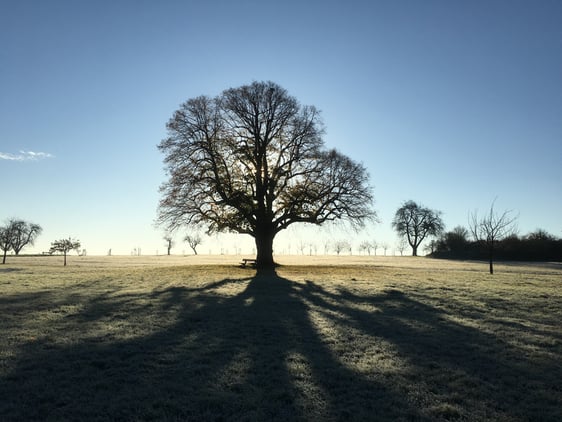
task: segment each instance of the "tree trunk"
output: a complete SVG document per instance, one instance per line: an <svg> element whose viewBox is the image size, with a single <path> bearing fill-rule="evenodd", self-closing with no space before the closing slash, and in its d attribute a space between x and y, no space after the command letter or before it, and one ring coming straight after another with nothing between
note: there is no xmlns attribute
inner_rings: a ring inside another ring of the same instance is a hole
<svg viewBox="0 0 562 422"><path fill-rule="evenodd" d="M3 260L2 264L5 264L6 262L6 260L7 250L4 250L3 256Z"/></svg>
<svg viewBox="0 0 562 422"><path fill-rule="evenodd" d="M417 250L419 245L418 240L418 236L416 235L413 236L413 240L409 233L407 233L407 237L406 239L408 243L412 248L412 256L416 257L417 255Z"/></svg>
<svg viewBox="0 0 562 422"><path fill-rule="evenodd" d="M493 247L490 247L489 252L489 270L490 274L493 274Z"/></svg>
<svg viewBox="0 0 562 422"><path fill-rule="evenodd" d="M65 250L64 253L64 266L68 265L67 264L66 256L67 254Z"/></svg>
<svg viewBox="0 0 562 422"><path fill-rule="evenodd" d="M271 231L267 230L264 230L256 232L255 237L256 248L257 252L256 261L256 268L260 269L267 268L272 268L276 265L273 260L273 241L275 234Z"/></svg>

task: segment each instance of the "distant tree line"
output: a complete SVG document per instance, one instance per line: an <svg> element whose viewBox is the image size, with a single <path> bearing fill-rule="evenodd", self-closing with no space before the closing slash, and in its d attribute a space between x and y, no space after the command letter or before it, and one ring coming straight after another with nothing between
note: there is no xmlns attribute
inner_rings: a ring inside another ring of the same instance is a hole
<svg viewBox="0 0 562 422"><path fill-rule="evenodd" d="M494 251L495 259L502 260L527 261L562 261L562 239L554 236L541 229L537 230L521 237L514 233L495 242ZM457 226L451 231L442 234L438 239L434 241L432 257L454 259L468 259L487 260L489 252L484 239L474 239L470 234L469 230L461 226Z"/></svg>

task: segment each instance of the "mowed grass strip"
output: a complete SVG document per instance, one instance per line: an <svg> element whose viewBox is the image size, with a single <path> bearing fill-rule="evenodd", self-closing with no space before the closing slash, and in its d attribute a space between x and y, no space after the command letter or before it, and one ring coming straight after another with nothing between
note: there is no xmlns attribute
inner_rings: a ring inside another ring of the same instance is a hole
<svg viewBox="0 0 562 422"><path fill-rule="evenodd" d="M275 273L256 274L254 270L222 265L192 265L188 266L83 264L68 268L16 261L0 269L0 325L2 336L0 352L0 420L487 420L562 420L562 270L537 266L501 266L493 277L469 264L464 265L426 259L396 260L387 264L282 266Z"/></svg>

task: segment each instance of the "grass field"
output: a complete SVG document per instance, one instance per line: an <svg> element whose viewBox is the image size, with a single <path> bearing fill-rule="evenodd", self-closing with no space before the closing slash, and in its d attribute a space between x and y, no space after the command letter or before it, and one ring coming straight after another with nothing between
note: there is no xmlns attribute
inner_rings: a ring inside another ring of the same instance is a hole
<svg viewBox="0 0 562 422"><path fill-rule="evenodd" d="M8 257L8 263L0 268L0 420L172 420L385 420L562 421L562 265L497 264L494 276L487 274L486 264L442 261L423 258L311 257L277 258L282 265L275 273L263 274L237 267L238 257L71 257L65 269L60 257Z"/></svg>

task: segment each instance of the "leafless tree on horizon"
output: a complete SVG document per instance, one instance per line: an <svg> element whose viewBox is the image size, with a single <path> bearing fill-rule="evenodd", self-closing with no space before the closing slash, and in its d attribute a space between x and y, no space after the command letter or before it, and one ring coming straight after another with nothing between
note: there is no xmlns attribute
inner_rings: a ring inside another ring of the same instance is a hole
<svg viewBox="0 0 562 422"><path fill-rule="evenodd" d="M517 228L516 223L518 216L512 216L513 210L508 210L498 214L494 209L496 198L491 204L489 212L484 216L479 219L477 210L469 214L469 225L470 231L475 241L482 243L488 251L489 267L489 273L493 275L494 271L493 264L495 248L497 242L517 232Z"/></svg>

